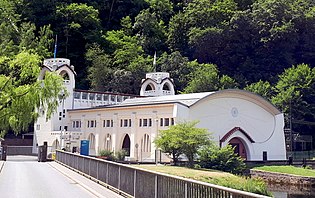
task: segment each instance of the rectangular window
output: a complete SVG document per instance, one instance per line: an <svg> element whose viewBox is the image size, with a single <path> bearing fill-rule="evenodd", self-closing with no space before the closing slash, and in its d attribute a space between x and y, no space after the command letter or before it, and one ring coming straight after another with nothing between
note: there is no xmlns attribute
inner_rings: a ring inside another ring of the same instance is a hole
<svg viewBox="0 0 315 198"><path fill-rule="evenodd" d="M164 123L165 121L164 126L169 126L170 122L169 124L169 118L165 118Z"/></svg>
<svg viewBox="0 0 315 198"><path fill-rule="evenodd" d="M171 118L171 125L174 125L175 124L174 119L175 118Z"/></svg>
<svg viewBox="0 0 315 198"><path fill-rule="evenodd" d="M149 127L153 126L152 125L152 119L150 117L149 122Z"/></svg>
<svg viewBox="0 0 315 198"><path fill-rule="evenodd" d="M73 126L71 127L76 128L75 123L75 121L73 121Z"/></svg>
<svg viewBox="0 0 315 198"><path fill-rule="evenodd" d="M113 120L111 120L111 127L113 127Z"/></svg>
<svg viewBox="0 0 315 198"><path fill-rule="evenodd" d="M106 127L106 120L103 120L103 127Z"/></svg>
<svg viewBox="0 0 315 198"><path fill-rule="evenodd" d="M139 127L142 127L142 119L139 119Z"/></svg>
<svg viewBox="0 0 315 198"><path fill-rule="evenodd" d="M95 119L94 122L94 127L97 127L97 123Z"/></svg>
<svg viewBox="0 0 315 198"><path fill-rule="evenodd" d="M160 126L163 126L163 118L160 118Z"/></svg>
<svg viewBox="0 0 315 198"><path fill-rule="evenodd" d="M124 119L124 127L128 127L128 119Z"/></svg>
<svg viewBox="0 0 315 198"><path fill-rule="evenodd" d="M40 124L37 124L36 126L36 130L40 130Z"/></svg>
<svg viewBox="0 0 315 198"><path fill-rule="evenodd" d="M90 123L90 127L93 128L94 126L94 120L91 120Z"/></svg>
<svg viewBox="0 0 315 198"><path fill-rule="evenodd" d="M87 122L87 126L89 129L90 125L90 121Z"/></svg>
<svg viewBox="0 0 315 198"><path fill-rule="evenodd" d="M148 125L148 119L143 119L143 127L147 127Z"/></svg>
<svg viewBox="0 0 315 198"><path fill-rule="evenodd" d="M76 121L76 128L81 128L81 123L80 125L81 122L80 121Z"/></svg>
<svg viewBox="0 0 315 198"><path fill-rule="evenodd" d="M129 119L129 127L131 127L131 119Z"/></svg>
<svg viewBox="0 0 315 198"><path fill-rule="evenodd" d="M106 127L110 127L110 121L112 120L106 120Z"/></svg>
<svg viewBox="0 0 315 198"><path fill-rule="evenodd" d="M121 118L120 123L120 127L124 126L123 125L123 120Z"/></svg>

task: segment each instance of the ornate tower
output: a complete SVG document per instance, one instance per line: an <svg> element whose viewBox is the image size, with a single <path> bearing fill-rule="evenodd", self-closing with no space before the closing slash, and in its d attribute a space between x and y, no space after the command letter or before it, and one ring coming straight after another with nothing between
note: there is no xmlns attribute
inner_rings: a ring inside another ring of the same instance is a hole
<svg viewBox="0 0 315 198"><path fill-rule="evenodd" d="M59 105L56 111L49 120L46 119L45 112L40 112L43 110L39 109L40 116L34 124L34 130L33 153L37 153L36 145L43 145L43 141L47 141L49 146L56 148L60 146L61 131L66 130L68 127L66 109L73 109L73 94L75 86L75 75L74 66L70 65L70 60L63 58L53 58L49 59L45 59L38 79L44 79L47 72L55 72L64 78L64 86L65 86L69 95L65 97L64 93L60 93L59 101Z"/></svg>
<svg viewBox="0 0 315 198"><path fill-rule="evenodd" d="M173 79L171 79L169 73L165 72L155 72L153 73L147 73L146 75L146 79L143 79L141 85L140 96L158 96L171 95L175 95L175 93Z"/></svg>

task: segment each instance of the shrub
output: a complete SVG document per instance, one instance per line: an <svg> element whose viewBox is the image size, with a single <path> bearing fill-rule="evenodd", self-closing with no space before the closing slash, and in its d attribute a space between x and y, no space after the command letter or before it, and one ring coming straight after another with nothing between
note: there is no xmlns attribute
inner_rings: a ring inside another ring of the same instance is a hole
<svg viewBox="0 0 315 198"><path fill-rule="evenodd" d="M200 165L203 168L209 168L233 173L234 174L238 174L243 173L244 169L245 170L246 166L241 157L234 153L234 150L232 146L228 145L222 148L217 147L219 146L213 145L203 146L199 151L199 155Z"/></svg>
<svg viewBox="0 0 315 198"><path fill-rule="evenodd" d="M118 161L124 161L125 157L127 153L127 151L123 149L121 150L116 152L116 157Z"/></svg>
<svg viewBox="0 0 315 198"><path fill-rule="evenodd" d="M105 157L109 157L113 155L113 152L112 152L108 150L102 150L100 151L99 152L99 156Z"/></svg>

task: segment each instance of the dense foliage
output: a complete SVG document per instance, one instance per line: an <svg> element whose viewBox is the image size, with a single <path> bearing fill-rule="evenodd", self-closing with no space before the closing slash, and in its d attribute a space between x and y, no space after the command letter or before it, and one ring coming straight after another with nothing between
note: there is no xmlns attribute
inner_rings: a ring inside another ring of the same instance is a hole
<svg viewBox="0 0 315 198"><path fill-rule="evenodd" d="M197 152L201 147L211 143L210 139L212 135L206 130L208 129L197 128L196 125L198 122L195 121L191 122L185 122L179 123L175 125L170 126L170 128L166 130L161 130L158 135L154 142L164 153L168 153L172 156L175 166L180 155L183 154L187 157L188 161L188 166L193 167L195 156Z"/></svg>
<svg viewBox="0 0 315 198"><path fill-rule="evenodd" d="M187 92L210 91L228 88L245 88L263 95L288 115L290 106L292 111L293 129L302 134L311 134L315 128L314 89L315 41L312 37L315 33L315 4L313 0L101 0L58 0L52 1L2 0L0 4L0 52L11 56L21 49L34 50L42 57L48 58L53 50L52 38L58 35L58 57L65 57L71 60L78 74L77 88L99 90L138 94L141 80L146 72L159 71L166 71L170 72L178 92ZM157 65L153 67L153 55L157 53ZM45 35L47 39L38 39Z"/></svg>
<svg viewBox="0 0 315 198"><path fill-rule="evenodd" d="M198 152L199 157L200 165L203 168L214 169L232 173L235 174L241 174L245 171L246 166L242 158L235 153L233 147L230 145L220 148L218 146L213 144L214 145L208 145L201 148Z"/></svg>

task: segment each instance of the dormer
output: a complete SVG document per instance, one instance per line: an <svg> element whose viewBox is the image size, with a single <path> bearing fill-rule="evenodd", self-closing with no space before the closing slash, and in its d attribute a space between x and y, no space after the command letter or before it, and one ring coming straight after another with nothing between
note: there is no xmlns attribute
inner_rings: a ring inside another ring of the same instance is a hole
<svg viewBox="0 0 315 198"><path fill-rule="evenodd" d="M61 76L63 77L64 81L66 87L69 88L69 91L75 88L75 76L76 74L74 70L74 66L72 65L70 65L70 60L65 58L53 58L49 59L45 59L43 64L42 69L40 74L39 79L44 79L46 72L55 72Z"/></svg>
<svg viewBox="0 0 315 198"><path fill-rule="evenodd" d="M153 73L147 73L146 75L146 79L143 79L142 81L140 93L141 96L156 96L171 95L175 95L174 85L173 80L168 76L170 76L169 73L165 72L155 72Z"/></svg>

